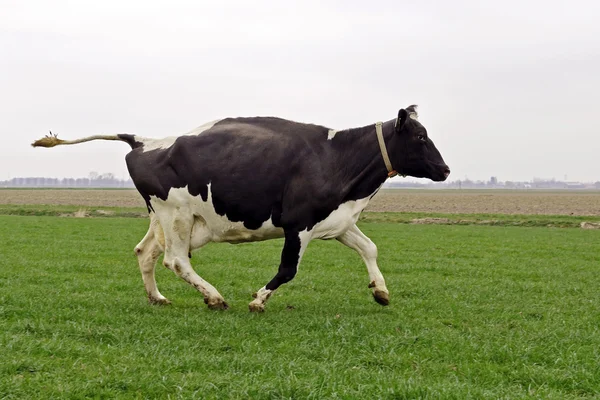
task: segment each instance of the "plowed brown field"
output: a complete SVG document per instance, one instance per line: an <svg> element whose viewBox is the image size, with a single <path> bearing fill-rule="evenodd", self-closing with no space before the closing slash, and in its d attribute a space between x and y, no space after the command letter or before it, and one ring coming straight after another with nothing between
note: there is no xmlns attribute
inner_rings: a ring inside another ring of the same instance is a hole
<svg viewBox="0 0 600 400"><path fill-rule="evenodd" d="M555 215L600 215L600 192L546 191L458 190L383 190L375 196L366 211L415 212L450 213L471 214L475 213L486 214L522 214ZM26 190L0 190L0 204L44 204L116 207L144 207L144 203L136 190L38 190L34 189Z"/></svg>

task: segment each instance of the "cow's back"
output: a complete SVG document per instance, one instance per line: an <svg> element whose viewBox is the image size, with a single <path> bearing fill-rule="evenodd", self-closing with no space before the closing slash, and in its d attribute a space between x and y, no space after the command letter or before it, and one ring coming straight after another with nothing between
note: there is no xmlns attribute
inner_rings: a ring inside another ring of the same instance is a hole
<svg viewBox="0 0 600 400"><path fill-rule="evenodd" d="M172 189L185 187L190 196L206 202L210 199L216 213L234 222L243 222L248 229L256 229L269 219L277 226L281 226L282 198L287 185L298 173L307 174L306 169L315 169L310 175L316 175L322 168L321 161L328 159L322 153L327 151L327 128L275 118L232 118L219 121L210 128L198 135L179 136L170 147L146 151L142 148L133 150L127 157L127 163L134 183L151 208L151 198L167 200Z"/></svg>

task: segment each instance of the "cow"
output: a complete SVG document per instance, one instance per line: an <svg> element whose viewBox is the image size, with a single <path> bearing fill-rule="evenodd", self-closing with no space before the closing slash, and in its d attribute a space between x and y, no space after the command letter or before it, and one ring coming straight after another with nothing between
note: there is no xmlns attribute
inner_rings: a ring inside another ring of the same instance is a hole
<svg viewBox="0 0 600 400"><path fill-rule="evenodd" d="M31 144L35 147L50 147L100 140L117 140L130 144L131 150L125 157L128 170L136 188L144 200L150 216L150 228L135 249L149 303L168 304L169 300L158 291L154 275L157 258L164 252L163 265L202 293L209 309L227 309L228 305L219 291L195 272L190 261L191 252L211 242L243 243L284 237L279 268L274 277L254 294L248 309L253 312L264 311L265 303L277 288L293 279L309 242L314 239L335 239L358 253L366 265L373 297L381 305L389 305L389 291L377 264L378 248L356 225L359 216L387 179L397 174L439 181L447 180L450 170L422 124L420 124L415 105L399 110L396 118L362 127L340 130L273 117L245 117L220 119L203 125L183 135L154 139L131 134L97 135L75 140L63 140L51 134Z"/></svg>

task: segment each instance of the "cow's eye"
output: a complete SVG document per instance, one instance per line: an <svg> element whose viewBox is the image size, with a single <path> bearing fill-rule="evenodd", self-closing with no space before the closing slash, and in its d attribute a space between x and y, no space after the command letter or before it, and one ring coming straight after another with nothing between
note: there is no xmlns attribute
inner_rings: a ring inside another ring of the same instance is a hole
<svg viewBox="0 0 600 400"><path fill-rule="evenodd" d="M424 135L420 134L421 135L417 135L419 136L417 137L419 141L426 142L426 139Z"/></svg>

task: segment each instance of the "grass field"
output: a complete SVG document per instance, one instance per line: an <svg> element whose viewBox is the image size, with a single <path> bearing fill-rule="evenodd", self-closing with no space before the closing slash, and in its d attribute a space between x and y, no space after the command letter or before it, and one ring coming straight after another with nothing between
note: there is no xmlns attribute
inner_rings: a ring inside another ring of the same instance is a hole
<svg viewBox="0 0 600 400"><path fill-rule="evenodd" d="M195 253L192 262L200 274L219 289L232 308L222 313L207 310L199 293L161 266L156 270L160 291L174 303L169 306L148 306L133 249L147 229L147 218L71 218L1 215L0 228L0 399L107 398L297 399L362 398L404 399L529 398L552 399L597 398L600 394L600 231L567 228L511 227L464 225L417 225L364 221L360 227L380 246L379 263L391 294L391 306L382 308L371 299L366 269L357 254L334 241L310 243L296 279L283 287L270 299L265 314L248 314L250 295L274 275L282 244L281 240L239 245L211 244Z"/></svg>

